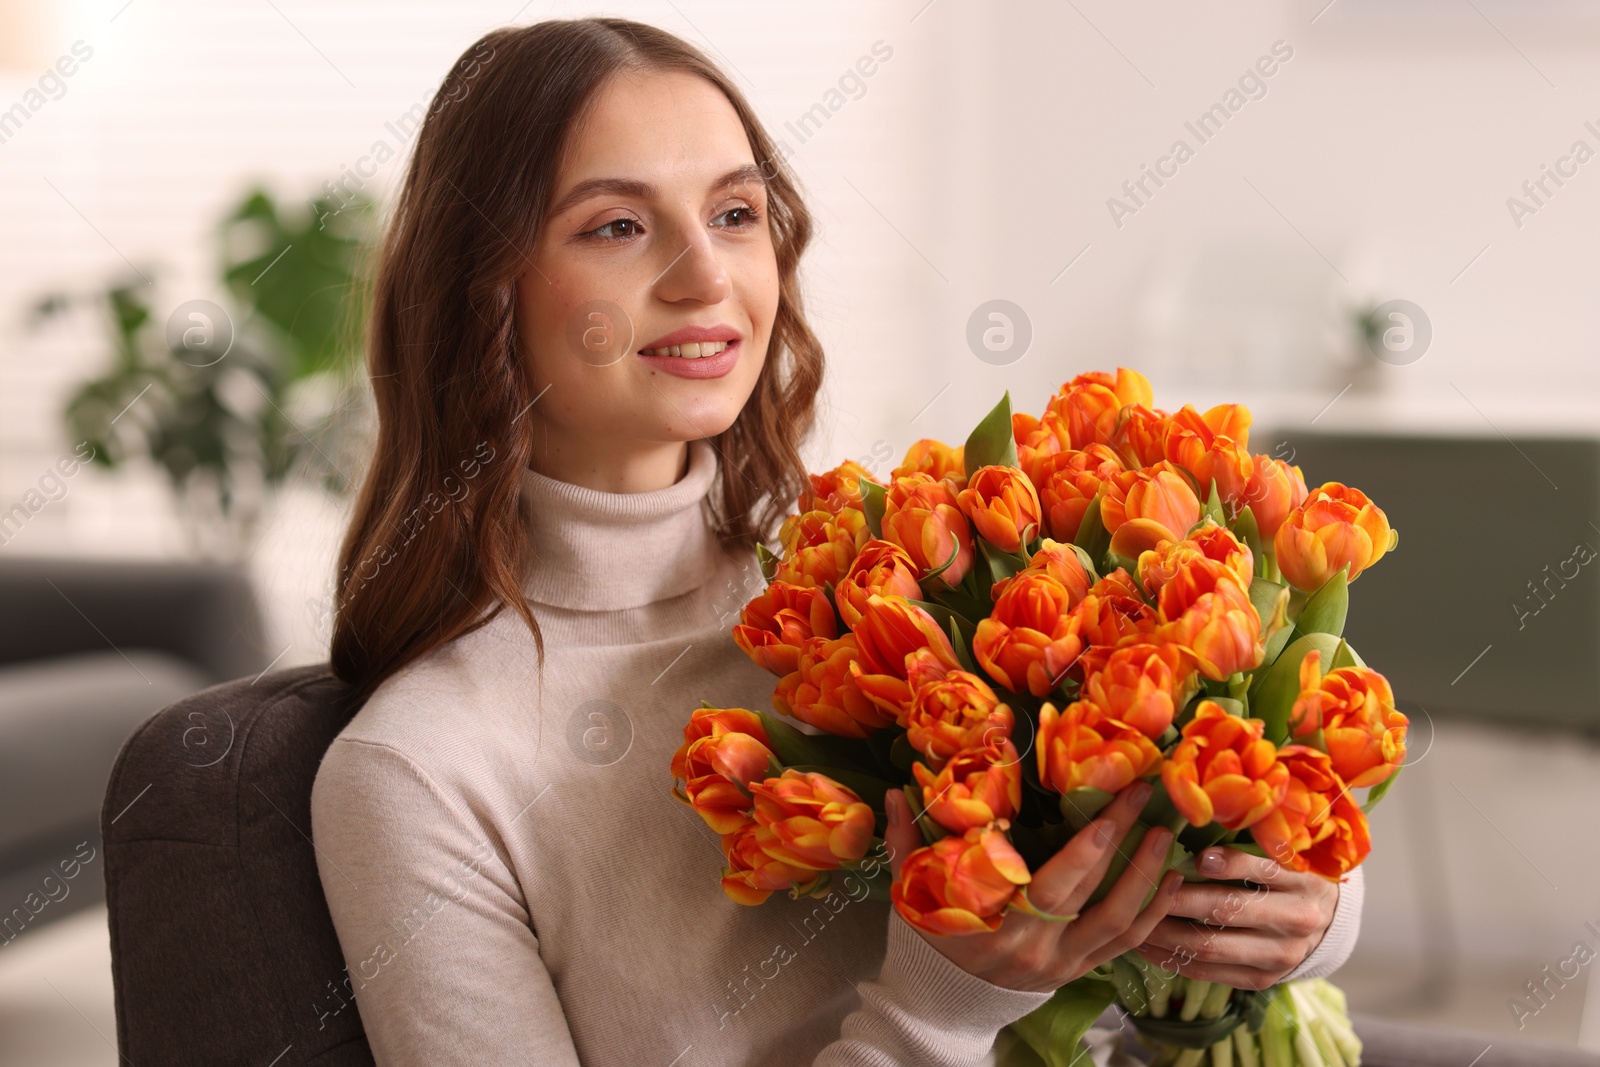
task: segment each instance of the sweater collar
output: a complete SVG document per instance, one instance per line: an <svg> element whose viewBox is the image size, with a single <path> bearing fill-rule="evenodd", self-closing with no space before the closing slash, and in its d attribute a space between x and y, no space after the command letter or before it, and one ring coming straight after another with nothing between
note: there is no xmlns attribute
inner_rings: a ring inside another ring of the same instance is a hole
<svg viewBox="0 0 1600 1067"><path fill-rule="evenodd" d="M523 591L532 602L562 608L597 611L635 608L683 594L700 587L713 578L720 550L710 515L709 495L718 473L718 457L709 440L699 439L688 442L689 469L679 481L665 488L633 493L605 492L553 479L526 467L522 472L520 509L532 552Z"/></svg>

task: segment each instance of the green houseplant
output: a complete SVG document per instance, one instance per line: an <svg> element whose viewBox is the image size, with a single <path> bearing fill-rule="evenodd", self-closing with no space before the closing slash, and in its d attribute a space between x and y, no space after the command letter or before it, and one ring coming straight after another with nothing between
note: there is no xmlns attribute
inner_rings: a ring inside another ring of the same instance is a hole
<svg viewBox="0 0 1600 1067"><path fill-rule="evenodd" d="M85 292L53 292L36 303L35 324L71 313L99 315L105 323L110 365L71 393L63 413L70 438L93 446L95 463L116 470L137 459L151 462L165 472L193 552L211 558L238 561L249 553L275 490L292 481L316 484L338 497L352 490L362 442L371 424L371 403L360 371L366 294L364 272L376 217L372 200L314 199L302 208L287 207L262 188L253 188L217 226L217 300L164 300L160 272L149 268Z"/></svg>

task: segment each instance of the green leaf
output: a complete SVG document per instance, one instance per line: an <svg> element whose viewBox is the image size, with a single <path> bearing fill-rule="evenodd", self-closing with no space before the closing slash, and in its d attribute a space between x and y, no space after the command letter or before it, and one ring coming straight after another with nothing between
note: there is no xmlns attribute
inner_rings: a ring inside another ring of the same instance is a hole
<svg viewBox="0 0 1600 1067"><path fill-rule="evenodd" d="M972 431L964 445L963 458L965 472L969 478L981 467L993 465L1016 467L1017 459L1011 417L1011 408L1008 390L1000 400Z"/></svg>
<svg viewBox="0 0 1600 1067"><path fill-rule="evenodd" d="M1219 526L1226 527L1227 525L1224 508L1218 490L1216 480L1212 478L1208 495L1202 510L1202 521L1208 517Z"/></svg>
<svg viewBox="0 0 1600 1067"><path fill-rule="evenodd" d="M968 628L975 627L976 623L990 614L989 604L955 590L937 590L930 593L929 601L910 601L926 608L930 603L942 609L943 614L930 613L945 626L945 615L958 616Z"/></svg>
<svg viewBox="0 0 1600 1067"><path fill-rule="evenodd" d="M920 754L910 743L906 732L902 730L893 740L890 751L890 760L894 767L904 773L906 777L911 778L913 763L920 759Z"/></svg>
<svg viewBox="0 0 1600 1067"><path fill-rule="evenodd" d="M1258 576L1252 579L1248 592L1252 605L1255 609L1263 627L1270 621L1270 617L1279 597L1289 588L1285 585ZM1283 629L1288 629L1287 624Z"/></svg>
<svg viewBox="0 0 1600 1067"><path fill-rule="evenodd" d="M1109 548L1111 537L1110 532L1106 529L1101 512L1101 503L1106 492L1103 484L1097 491L1085 512L1076 535L1072 543L1094 560L1102 559Z"/></svg>
<svg viewBox="0 0 1600 1067"><path fill-rule="evenodd" d="M1369 789L1366 799L1360 806L1363 813L1369 812L1387 793L1399 777L1404 768L1404 764L1396 767L1388 778Z"/></svg>
<svg viewBox="0 0 1600 1067"><path fill-rule="evenodd" d="M757 713L769 738L769 747L785 767L804 766L843 767L867 773L873 772L877 767L866 741L826 734L807 734L780 718L757 708Z"/></svg>
<svg viewBox="0 0 1600 1067"><path fill-rule="evenodd" d="M1115 987L1111 982L1088 977L1081 977L1059 988L1046 1003L1010 1025L1010 1029L1050 1067L1080 1067L1089 1061L1088 1052L1081 1047L1081 1038L1115 998Z"/></svg>
<svg viewBox="0 0 1600 1067"><path fill-rule="evenodd" d="M1319 589L1310 596L1296 618L1294 628L1297 636L1315 632L1337 636L1341 634L1346 621L1348 602L1348 564L1338 572L1328 578Z"/></svg>
<svg viewBox="0 0 1600 1067"><path fill-rule="evenodd" d="M1247 504L1240 512L1234 523L1233 532L1251 551L1255 576L1264 577L1266 573L1266 562L1258 523L1251 507Z"/></svg>
<svg viewBox="0 0 1600 1067"><path fill-rule="evenodd" d="M970 652L967 641L956 619L952 617L948 624L951 640L958 659L965 671L976 674L980 673Z"/></svg>
<svg viewBox="0 0 1600 1067"><path fill-rule="evenodd" d="M1007 553L995 547L980 535L975 535L974 540L986 562L994 582L1003 581L1013 576L1027 565L1020 554Z"/></svg>
<svg viewBox="0 0 1600 1067"><path fill-rule="evenodd" d="M1113 573L1119 568L1125 570L1130 577L1137 578L1137 561L1113 552L1107 552L1105 559L1105 569L1107 574Z"/></svg>
<svg viewBox="0 0 1600 1067"><path fill-rule="evenodd" d="M862 499L862 508L868 527L874 538L882 538L881 525L886 503L886 488L863 477L859 482Z"/></svg>
<svg viewBox="0 0 1600 1067"><path fill-rule="evenodd" d="M1091 556L1084 548L1074 543L1071 547L1087 573L1091 584L1099 580L1101 576L1096 558Z"/></svg>
<svg viewBox="0 0 1600 1067"><path fill-rule="evenodd" d="M756 553L761 572L764 578L768 583L772 582L780 562L780 557L769 550L763 542L756 542Z"/></svg>
<svg viewBox="0 0 1600 1067"><path fill-rule="evenodd" d="M1321 653L1323 670L1327 671L1342 640L1332 634L1310 633L1292 641L1267 671L1259 676L1249 692L1249 705L1254 717L1265 721L1265 739L1281 745L1288 737L1288 716L1300 691L1299 669L1305 654L1314 649Z"/></svg>
<svg viewBox="0 0 1600 1067"><path fill-rule="evenodd" d="M1324 667L1324 672L1335 669L1347 667L1366 667L1365 663L1349 643L1341 639L1333 655L1330 663Z"/></svg>
<svg viewBox="0 0 1600 1067"><path fill-rule="evenodd" d="M1062 816L1074 830L1079 830L1088 825L1113 798L1113 794L1090 786L1084 786L1069 790L1061 795L1059 805Z"/></svg>

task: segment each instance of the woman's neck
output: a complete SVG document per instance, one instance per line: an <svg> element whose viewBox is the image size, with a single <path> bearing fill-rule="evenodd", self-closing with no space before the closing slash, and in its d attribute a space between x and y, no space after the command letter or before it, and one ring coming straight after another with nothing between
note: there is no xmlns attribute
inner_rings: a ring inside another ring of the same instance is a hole
<svg viewBox="0 0 1600 1067"><path fill-rule="evenodd" d="M653 442L577 439L562 433L550 433L546 424L536 424L530 468L551 479L607 493L633 493L664 489L680 481L689 470L689 451L686 441Z"/></svg>

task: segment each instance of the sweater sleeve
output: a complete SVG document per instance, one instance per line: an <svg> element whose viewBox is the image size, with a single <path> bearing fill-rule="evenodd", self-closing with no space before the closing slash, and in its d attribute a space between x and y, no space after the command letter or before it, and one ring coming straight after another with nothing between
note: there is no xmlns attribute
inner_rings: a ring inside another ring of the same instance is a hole
<svg viewBox="0 0 1600 1067"><path fill-rule="evenodd" d="M349 981L377 1067L477 1067L482 1064L523 1062L576 1067L579 1061L563 1010L542 959L518 885L502 856L485 840L476 821L441 792L423 770L399 750L377 743L339 737L325 754L312 791L312 830L320 878L347 967Z"/></svg>
<svg viewBox="0 0 1600 1067"><path fill-rule="evenodd" d="M863 1004L841 1024L841 1036L816 1056L813 1067L897 1067L914 1063L922 1067L956 1067L987 1062L1001 1029L1049 1001L1052 993L1011 990L966 972L937 951L891 908L886 956L877 978L856 984Z"/></svg>
<svg viewBox="0 0 1600 1067"><path fill-rule="evenodd" d="M1355 946L1359 932L1364 896L1364 877L1362 867L1357 866L1341 884L1333 918L1320 943L1297 968L1282 980L1287 981L1327 977L1336 971L1347 961Z"/></svg>

